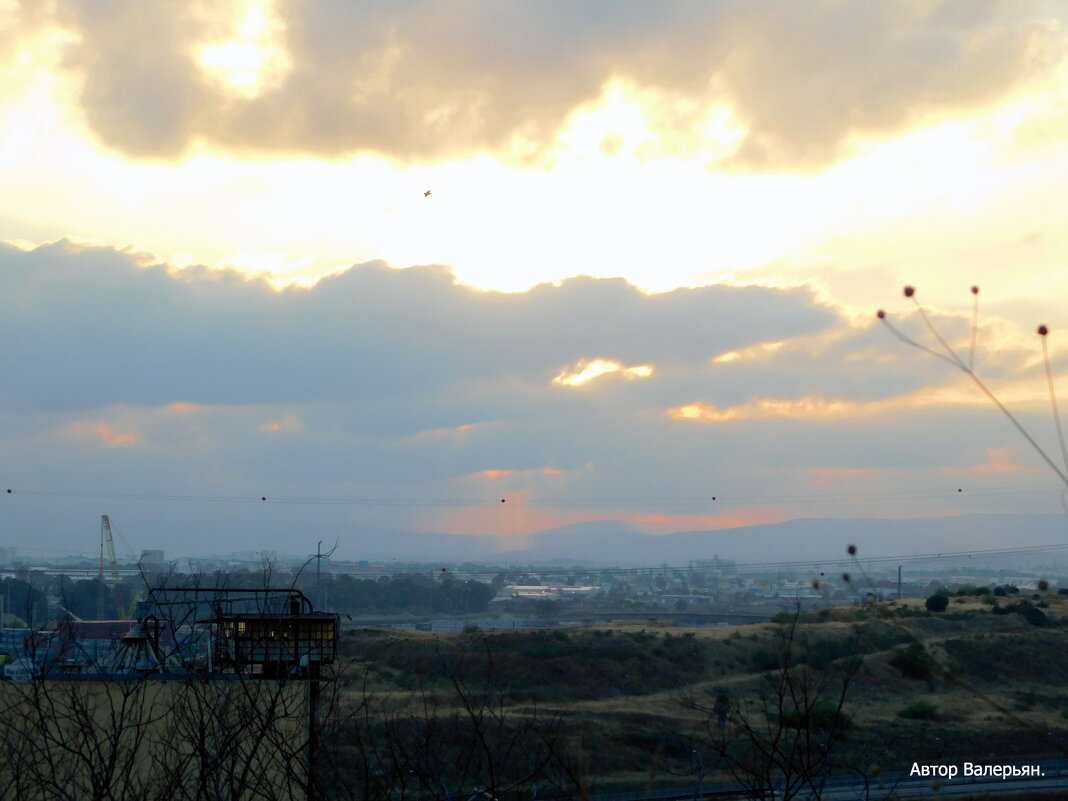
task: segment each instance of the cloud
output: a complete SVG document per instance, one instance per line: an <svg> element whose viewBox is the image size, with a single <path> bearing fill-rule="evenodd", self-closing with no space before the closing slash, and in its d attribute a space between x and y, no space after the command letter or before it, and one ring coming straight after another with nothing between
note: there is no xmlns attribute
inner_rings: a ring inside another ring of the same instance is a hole
<svg viewBox="0 0 1068 801"><path fill-rule="evenodd" d="M872 476L875 471L870 468L811 468L808 472L812 484L822 486L831 485L860 478L866 478Z"/></svg>
<svg viewBox="0 0 1068 801"><path fill-rule="evenodd" d="M983 462L964 466L948 466L944 468L945 472L960 475L986 476L991 475L995 476L1019 473L1031 473L1040 472L1041 468L1035 465L1026 465L1014 460L1008 448L988 448L986 452L986 457Z"/></svg>
<svg viewBox="0 0 1068 801"><path fill-rule="evenodd" d="M814 417L837 416L864 408L859 404L814 397L805 397L796 399L783 400L773 399L761 399L742 406L719 409L712 404L694 403L668 410L667 414L675 420L690 420L721 423L756 418L785 417Z"/></svg>
<svg viewBox="0 0 1068 801"><path fill-rule="evenodd" d="M768 342L766 343L761 343L739 351L727 351L716 356L713 360L716 363L727 363L743 359L759 359L768 357L783 347L784 342Z"/></svg>
<svg viewBox="0 0 1068 801"><path fill-rule="evenodd" d="M166 405L166 411L176 413L189 413L199 411L201 407L195 404L179 401L177 401Z"/></svg>
<svg viewBox="0 0 1068 801"><path fill-rule="evenodd" d="M77 421L70 424L68 428L71 435L80 438L97 438L109 447L115 447L134 444L138 442L139 438L136 434L117 431L107 423L95 421Z"/></svg>
<svg viewBox="0 0 1068 801"><path fill-rule="evenodd" d="M10 478L14 485L123 495L355 499L329 508L346 520L395 528L418 523L429 502L444 498L451 506L529 491L567 499L685 491L690 478L673 490L651 489L645 476L651 468L669 481L698 455L685 453L694 436L676 432L661 413L665 403L684 403L683 390L721 351L747 348L767 335L786 341L838 326L840 319L803 289L713 286L648 295L622 280L578 278L517 293L484 292L459 284L445 267L394 269L377 262L359 265L308 288L278 289L231 271L196 267L180 270L138 254L59 242L29 250L0 247L0 348L0 365L8 378L0 388L0 442L18 468ZM625 366L656 364L658 369L642 381L597 381L596 392L568 392L551 382L564 365L575 365L591 353ZM91 462L74 444L54 439L55 430L114 445ZM665 443L682 437L679 464L663 465ZM328 510L312 508L308 519L322 519ZM383 504L360 505L360 498L381 499Z"/></svg>
<svg viewBox="0 0 1068 801"><path fill-rule="evenodd" d="M191 268L180 272L160 263L144 267L145 256L60 242L27 252L0 247L1 334L19 346L0 351L0 363L12 378L0 390L5 402L22 408L92 408L113 403L156 405L364 401L392 403L394 420L418 397L441 391L455 396L510 391L508 382L530 383L549 393L562 364L573 364L590 352L624 365L699 366L715 352L748 345L758 327L777 336L805 334L834 323L834 312L815 304L806 290L706 287L647 295L622 280L575 279L521 293L482 292L457 283L445 267L392 269L379 261L360 265L305 289L276 290L263 280L249 280L234 272ZM442 427L480 422L441 413ZM527 388L527 396L541 400L538 390Z"/></svg>
<svg viewBox="0 0 1068 801"><path fill-rule="evenodd" d="M948 386L926 388L918 392L900 395L875 401L860 402L852 400L809 395L790 398L755 398L743 404L722 408L710 403L696 402L668 409L665 414L673 420L712 423L732 423L750 420L789 419L810 420L827 420L861 416L873 416L897 410L924 409L936 406L987 406L988 400L981 393L961 380Z"/></svg>
<svg viewBox="0 0 1068 801"><path fill-rule="evenodd" d="M553 383L565 387L580 387L600 377L614 375L629 380L648 378L653 374L654 368L649 365L624 366L619 362L612 359L581 359L576 363L565 368L552 379Z"/></svg>
<svg viewBox="0 0 1068 801"><path fill-rule="evenodd" d="M780 508L747 509L743 508L730 509L714 514L660 514L621 513L616 509L602 509L583 511L537 508L524 504L525 492L512 499L511 506L505 505L498 509L490 506L451 511L445 515L426 518L424 525L438 531L457 534L468 533L496 536L502 540L501 550L529 547L529 535L564 526L610 519L616 524L633 524L639 530L657 534L666 534L683 531L720 529L780 522L791 519L790 511Z"/></svg>
<svg viewBox="0 0 1068 801"><path fill-rule="evenodd" d="M717 140L716 120L728 115L734 132L731 147L719 153L721 166L740 170L805 169L835 161L858 140L879 139L928 120L988 106L1034 83L1063 61L1064 34L1043 2L870 3L863 0L786 4L765 0L570 3L527 0L489 9L470 0L355 3L338 0L246 4L247 8L213 4L94 3L83 0L58 0L57 21L78 38L63 63L80 84L82 109L90 126L106 145L135 157L178 157L196 140L220 149L343 157L360 151L424 162L463 157L489 150L506 159L548 158L578 109L597 108L612 85L631 87L654 151L697 150ZM626 134L608 126L601 141L611 151Z"/></svg>
<svg viewBox="0 0 1068 801"><path fill-rule="evenodd" d="M544 468L525 470L501 470L489 469L480 471L472 476L473 478L494 481L512 478L519 476L544 475L551 476L559 476L564 474L564 471L553 468L546 467Z"/></svg>
<svg viewBox="0 0 1068 801"><path fill-rule="evenodd" d="M260 424L257 428L258 431L269 433L285 433L300 432L304 430L303 424L297 416L292 414L287 414L280 419L267 422Z"/></svg>
<svg viewBox="0 0 1068 801"><path fill-rule="evenodd" d="M295 532L311 532L311 550L324 531L378 528L522 534L553 525L612 517L655 531L824 514L945 512L962 504L1002 502L955 491L965 484L945 468L967 468L1016 443L1016 433L959 371L899 343L871 319L853 323L806 290L721 285L648 294L619 279L578 278L514 293L480 291L459 283L445 266L394 269L381 262L363 263L307 288L275 289L269 282L202 266L181 270L139 254L58 242L28 251L0 246L0 367L0 437L11 486L67 494L44 510L28 506L35 496L12 495L26 521L69 532L97 514L105 495L109 514L149 522L138 498L155 498L160 530L203 531L207 548L239 539L247 547L282 547ZM1021 420L1033 431L1048 430L1046 407L1029 404L1045 390L1043 368L1009 341L981 361L983 373L1020 405ZM615 380L608 374L575 392L553 383L555 375L594 356L621 366L656 365L642 381ZM968 339L967 319L931 312L953 342ZM812 489L818 481L848 482L850 508ZM725 418L708 426L664 414L685 407ZM998 485L1007 474L975 469L967 483ZM931 493L952 479L951 500ZM1065 357L1055 357L1055 375L1065 372ZM899 325L923 324L906 314ZM716 360L729 351L748 357Z"/></svg>

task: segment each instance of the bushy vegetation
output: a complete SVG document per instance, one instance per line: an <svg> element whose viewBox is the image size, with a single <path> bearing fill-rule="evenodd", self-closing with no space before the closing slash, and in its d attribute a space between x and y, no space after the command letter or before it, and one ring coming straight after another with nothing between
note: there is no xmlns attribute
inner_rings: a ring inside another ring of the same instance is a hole
<svg viewBox="0 0 1068 801"><path fill-rule="evenodd" d="M353 613L417 612L421 611L443 614L465 614L485 612L489 602L497 591L488 583L470 580L457 580L446 574L439 578L432 578L427 575L412 574L374 579L354 579L348 576L339 576L331 582L329 589L332 609Z"/></svg>
<svg viewBox="0 0 1068 801"><path fill-rule="evenodd" d="M922 643L913 640L903 649L897 649L888 660L888 664L898 669L905 678L917 680L930 680L933 676L933 660Z"/></svg>
<svg viewBox="0 0 1068 801"><path fill-rule="evenodd" d="M783 713L780 718L783 726L789 729L796 729L809 727L819 730L836 730L843 731L849 728L852 724L851 718L835 704L827 701L819 701L806 710L791 709Z"/></svg>
<svg viewBox="0 0 1068 801"><path fill-rule="evenodd" d="M927 598L925 602L926 609L933 612L943 612L948 607L949 599L945 594L937 593Z"/></svg>
<svg viewBox="0 0 1068 801"><path fill-rule="evenodd" d="M1018 614L1029 623L1036 626L1043 627L1050 625L1050 621L1046 614L1035 604L1031 600L1023 599L1015 603L1002 606L996 606L991 610L994 614L1001 615Z"/></svg>
<svg viewBox="0 0 1068 801"><path fill-rule="evenodd" d="M933 704L924 700L919 700L905 706L897 712L897 716L905 719L922 720L932 721L938 719L938 708Z"/></svg>
<svg viewBox="0 0 1068 801"><path fill-rule="evenodd" d="M954 594L961 597L976 596L989 596L993 594L992 588L988 586L965 585L965 586L958 589Z"/></svg>
<svg viewBox="0 0 1068 801"><path fill-rule="evenodd" d="M1063 725L1061 710L1068 710L1068 640L1061 629L1068 601L1051 592L1037 600L978 591L953 597L989 599L999 606L997 616L978 602L953 608L953 613L933 615L915 601L836 608L812 615L783 614L778 624L695 630L648 626L491 631L472 626L453 635L349 628L342 639L342 697L362 714L379 716L371 723L346 718L329 737L362 736L404 746L396 752L446 769L472 740L463 705L469 702L477 715L500 715L494 735L520 749L498 758L521 774L520 752L544 736L561 750L559 767L583 775L589 794L625 788L677 785L698 770L708 784L733 778L713 775L729 756L745 767L753 746L772 738L813 748L810 757L823 759L825 745L836 755L817 775L840 775L860 764L906 765L927 756L930 740L915 736L920 729L946 743L946 756L969 758L996 739L998 753L1048 757L1045 733ZM363 765L345 754L343 769L385 788L377 801L389 801L380 753ZM450 582L427 576L409 586L439 587ZM1007 722L1002 710L1024 710L1028 715ZM367 756L370 741L345 745ZM411 765L387 767L405 776ZM504 795L501 801L523 801L519 795ZM442 788L428 783L431 796ZM835 692L848 682L848 693Z"/></svg>
<svg viewBox="0 0 1068 801"><path fill-rule="evenodd" d="M376 674L408 689L418 686L444 686L450 671L460 665L469 671L483 670L485 649L492 649L494 670L508 678L509 687L519 696L531 700L585 699L615 695L641 695L687 685L703 676L713 655L723 662L722 646L695 637L692 632L676 636L670 632L626 631L587 629L571 632L547 629L492 633L472 632L460 638L419 637L364 630L345 644L366 664L375 666Z"/></svg>

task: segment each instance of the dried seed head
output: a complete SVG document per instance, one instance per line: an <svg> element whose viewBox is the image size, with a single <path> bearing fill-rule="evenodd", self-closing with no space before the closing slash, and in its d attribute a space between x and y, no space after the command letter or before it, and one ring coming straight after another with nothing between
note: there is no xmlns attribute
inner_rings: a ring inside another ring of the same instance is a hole
<svg viewBox="0 0 1068 801"><path fill-rule="evenodd" d="M1046 325L1040 325L1037 330L1038 335L1043 336L1048 336L1049 330Z"/></svg>
<svg viewBox="0 0 1068 801"><path fill-rule="evenodd" d="M1049 589L1049 582L1043 579L1038 582L1038 589L1043 592Z"/></svg>
<svg viewBox="0 0 1068 801"><path fill-rule="evenodd" d="M973 295L977 295L979 292L979 287L974 285L973 285L970 290Z"/></svg>
<svg viewBox="0 0 1068 801"><path fill-rule="evenodd" d="M820 589L821 584L818 578L813 578L811 582L811 586L816 590Z"/></svg>
<svg viewBox="0 0 1068 801"><path fill-rule="evenodd" d="M854 544L850 544L847 549L848 554L852 556L857 554L857 549L855 545Z"/></svg>
<svg viewBox="0 0 1068 801"><path fill-rule="evenodd" d="M842 578L844 582L849 583L851 580L850 573L846 572L842 574Z"/></svg>
<svg viewBox="0 0 1068 801"><path fill-rule="evenodd" d="M884 319L886 315L885 311L881 309L879 309L876 314L878 319Z"/></svg>
<svg viewBox="0 0 1068 801"><path fill-rule="evenodd" d="M903 290L904 295L906 298L910 298L914 296L915 292L916 291L914 287L910 285L906 285Z"/></svg>

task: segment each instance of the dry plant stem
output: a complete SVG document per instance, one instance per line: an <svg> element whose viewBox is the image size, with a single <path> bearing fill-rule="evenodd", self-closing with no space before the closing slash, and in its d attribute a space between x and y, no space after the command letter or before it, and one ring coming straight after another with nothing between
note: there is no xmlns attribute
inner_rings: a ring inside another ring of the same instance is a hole
<svg viewBox="0 0 1068 801"><path fill-rule="evenodd" d="M1054 472L1068 489L1068 475L1054 463L1044 450L976 374L973 370L966 366L936 331L920 306L920 312L928 326L935 334L950 355L941 354L913 340L891 324L886 318L882 318L883 323L893 335L903 342L926 352L956 367L969 376L979 388L1005 415L1013 425Z"/></svg>
<svg viewBox="0 0 1068 801"><path fill-rule="evenodd" d="M1059 442L1062 458L1066 471L1068 471L1068 448L1066 448L1065 440L1059 414L1058 406L1054 388L1053 380L1046 339L1043 335L1041 338L1043 353L1045 370L1054 420Z"/></svg>
<svg viewBox="0 0 1068 801"><path fill-rule="evenodd" d="M978 318L978 288L973 286L973 309L972 332L971 344L969 362L969 369L974 369L974 358L977 334Z"/></svg>
<svg viewBox="0 0 1068 801"><path fill-rule="evenodd" d="M899 330L885 318L881 318L882 323L894 336L904 343L923 351L931 355L956 367L960 366L958 362L913 340Z"/></svg>
<svg viewBox="0 0 1068 801"><path fill-rule="evenodd" d="M1053 381L1046 337L1043 333L1041 338L1045 371L1047 379L1052 410L1063 462L1068 472L1068 450L1065 443ZM1068 517L1068 485L1061 491L1060 501L1064 514ZM1045 328L1041 328L1040 333L1045 330Z"/></svg>
<svg viewBox="0 0 1068 801"><path fill-rule="evenodd" d="M953 363L966 372L972 372L964 364L957 354L949 345L931 322L923 307L919 304L918 300L913 296L913 301L927 327L937 339L947 353L950 357Z"/></svg>
<svg viewBox="0 0 1068 801"><path fill-rule="evenodd" d="M897 329L880 312L879 317L889 330L900 340L956 366L970 377L984 394L996 405L1025 439L1054 472L1065 486L1061 494L1061 504L1068 516L1068 504L1065 499L1068 489L1068 454L1059 417L1045 337L1046 331L1044 325L1040 330L1047 381L1065 470L1057 466L1045 451L1025 429L1016 418L974 372L974 354L977 330L978 308L978 289L973 287L972 291L974 298L970 359L967 367L939 333L910 289L906 288L906 296L911 297L927 327L938 340L948 356L919 344ZM947 668L937 664L938 672L942 678L955 684L1017 724L1029 729L1054 743L1060 749L1064 750L1044 729L1034 726L981 691L955 675ZM891 624L906 634L915 642L920 641L897 621L890 620ZM859 572L867 578L866 572L851 549L850 554Z"/></svg>
<svg viewBox="0 0 1068 801"><path fill-rule="evenodd" d="M1062 481L1066 488L1068 488L1068 475L1057 466L1044 450L1023 427L1015 417L972 371L965 369L964 371L971 377L976 384L1006 416L1019 432Z"/></svg>

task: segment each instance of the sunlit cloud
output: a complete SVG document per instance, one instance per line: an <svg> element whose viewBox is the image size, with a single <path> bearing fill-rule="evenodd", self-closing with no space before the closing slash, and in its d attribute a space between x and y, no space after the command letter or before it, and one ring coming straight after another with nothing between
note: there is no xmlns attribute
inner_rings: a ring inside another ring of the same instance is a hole
<svg viewBox="0 0 1068 801"><path fill-rule="evenodd" d="M395 264L450 263L462 280L477 286L517 289L582 272L628 276L642 287L664 289L762 270L813 277L811 261L829 258L841 268L833 292L837 302L855 302L848 274L876 262L880 273L942 258L969 238L949 229L952 218L992 209L983 236L995 240L1019 219L1056 206L1032 196L1039 182L1055 197L1063 184L1064 33L1033 8L940 22L844 2L811 13L785 50L766 46L767 27L789 26L800 11L681 9L653 28L623 19L618 42L578 13L559 68L540 59L507 60L501 82L482 83L494 52L482 52L477 38L495 27L505 36L550 30L529 22L552 20L553 6L502 15L482 28L460 14L447 23L453 39L399 6L381 14L329 4L304 6L248 0L239 3L124 7L109 15L87 6L25 15L12 5L5 10L15 26L7 54L0 42L5 95L0 110L0 167L10 200L0 212L22 223L19 235L31 241L90 234L116 245L134 235L155 254L278 274L275 280L308 282L357 261L384 258ZM860 44L839 37L841 20L871 15L862 63L843 79L841 63L854 63ZM507 158L513 138L527 136L552 162L552 170ZM657 37L709 36L708 58L682 57ZM871 237L872 225L892 227L891 246L903 220L915 222L915 238L891 250ZM839 114L821 109L826 80L846 94ZM423 124L428 113L457 108L464 125ZM827 54L799 72L790 54L796 46ZM537 217L557 236L530 238L527 221ZM878 283L868 278L851 282L870 304ZM522 242L502 271L500 242ZM1041 259L1031 254L1033 265L1059 263L1064 243ZM471 236L470 221L477 219L494 237ZM852 234L867 243L854 252L844 246ZM906 41L928 60L904 58ZM126 69L134 54L152 69ZM472 97L501 101L468 109ZM152 115L143 105L171 97ZM996 250L985 246L980 262L992 262ZM441 59L441 76L426 68Z"/></svg>
<svg viewBox="0 0 1068 801"><path fill-rule="evenodd" d="M230 6L218 5L215 9L228 9L234 16L226 27L230 28L231 37L201 44L196 48L195 58L206 74L245 100L255 99L267 91L281 86L293 67L289 54L282 46L284 26L277 14L272 0L249 0L244 3Z"/></svg>
<svg viewBox="0 0 1068 801"><path fill-rule="evenodd" d="M76 421L68 426L69 434L79 438L96 438L109 447L118 447L137 443L140 439L136 434L118 431L110 425L104 422Z"/></svg>
<svg viewBox="0 0 1068 801"><path fill-rule="evenodd" d="M986 450L986 459L980 463L961 467L957 466L946 466L941 468L944 472L961 475L994 476L1018 473L1027 473L1046 472L1043 467L1036 465L1024 465L1014 460L1008 448L991 448Z"/></svg>
<svg viewBox="0 0 1068 801"><path fill-rule="evenodd" d="M606 81L598 98L577 108L564 123L556 139L560 151L556 157L590 159L599 156L636 162L644 162L678 155L683 151L713 161L732 155L746 135L746 128L737 121L730 104L697 102L682 95L661 89L640 87L632 80L615 77Z"/></svg>
<svg viewBox="0 0 1068 801"><path fill-rule="evenodd" d="M750 420L789 419L833 419L851 416L875 415L894 411L956 406L983 407L991 406L989 399L968 379L954 379L943 385L924 388L915 392L873 401L856 401L843 398L830 398L814 395L791 399L759 398L743 404L721 408L708 402L695 402L668 409L665 414L673 420L713 423L724 423ZM1033 381L1016 380L1006 382L998 388L998 395L1003 402L1030 408L1042 400L1042 387L1037 387Z"/></svg>
<svg viewBox="0 0 1068 801"><path fill-rule="evenodd" d="M24 239L12 238L14 239L4 239L0 240L0 245L8 246L21 251L26 252L31 250L38 246L38 244Z"/></svg>
<svg viewBox="0 0 1068 801"><path fill-rule="evenodd" d="M744 349L728 351L720 354L713 358L713 363L723 364L737 361L758 359L772 355L779 351L786 344L783 340L775 342L761 343Z"/></svg>
<svg viewBox="0 0 1068 801"><path fill-rule="evenodd" d="M311 279L301 277L301 273L316 261L315 256L307 256L292 258L286 253L257 253L239 252L223 256L224 267L232 268L248 274L265 276L273 286L280 289L288 286L297 285L307 286L314 284L318 277Z"/></svg>
<svg viewBox="0 0 1068 801"><path fill-rule="evenodd" d="M780 522L797 516L786 509L771 506L751 509L742 507L728 509L722 512L701 514L684 514L629 512L613 509L570 510L531 505L529 491L511 494L506 503L449 510L426 519L427 529L452 533L471 533L502 538L501 550L522 547L530 541L525 539L540 531L586 522L613 520L649 534L667 534L680 531L721 529Z"/></svg>
<svg viewBox="0 0 1068 801"><path fill-rule="evenodd" d="M655 370L651 365L639 365L627 367L615 360L597 358L589 360L580 360L574 364L564 369L551 380L555 384L567 387L580 387L602 376L614 375L629 380L649 378Z"/></svg>
<svg viewBox="0 0 1068 801"><path fill-rule="evenodd" d="M173 402L164 407L165 411L176 413L188 413L200 411L202 407L198 404L186 402Z"/></svg>
<svg viewBox="0 0 1068 801"><path fill-rule="evenodd" d="M462 437L469 434L478 428L478 424L472 423L451 427L445 427L423 430L414 435L411 439L420 440L424 439L427 440Z"/></svg>
<svg viewBox="0 0 1068 801"><path fill-rule="evenodd" d="M266 422L258 426L258 430L262 432L273 433L298 433L304 431L304 426L301 420L295 414L284 415L283 419Z"/></svg>
<svg viewBox="0 0 1068 801"><path fill-rule="evenodd" d="M782 400L778 399L760 399L746 404L721 409L712 404L704 403L694 403L670 409L667 413L669 417L679 420L720 423L754 419L784 418L813 418L839 416L848 412L859 412L875 404L863 404L842 400L829 399L818 397L806 397L797 399Z"/></svg>
<svg viewBox="0 0 1068 801"><path fill-rule="evenodd" d="M494 481L525 476L536 476L541 475L554 476L563 475L564 471L555 468L547 467L542 468L521 470L510 470L488 469L472 474L472 478Z"/></svg>

